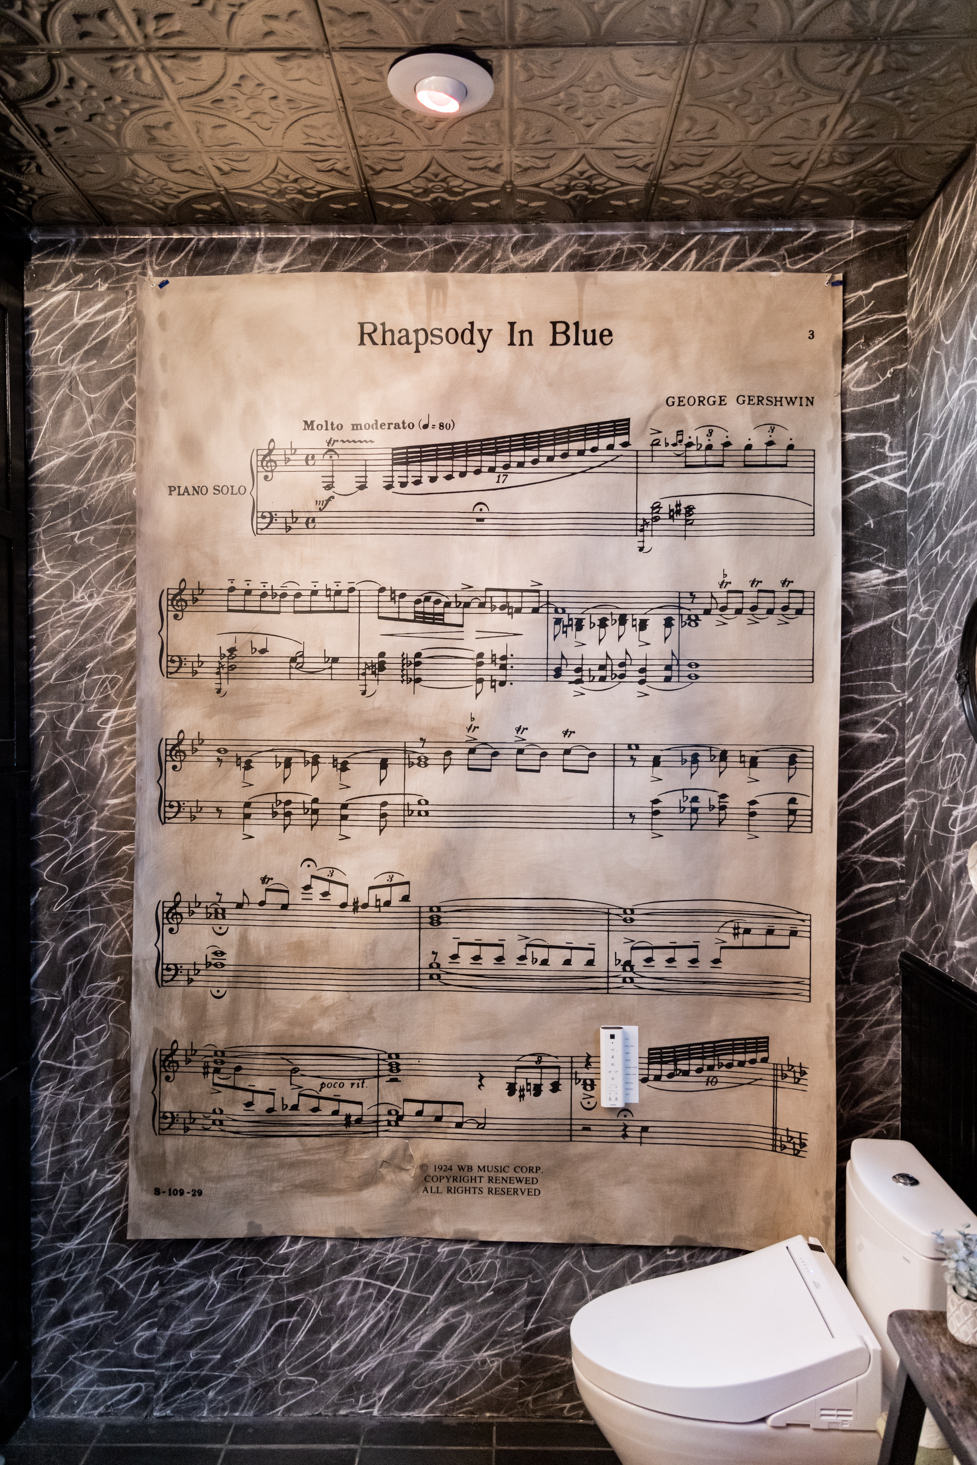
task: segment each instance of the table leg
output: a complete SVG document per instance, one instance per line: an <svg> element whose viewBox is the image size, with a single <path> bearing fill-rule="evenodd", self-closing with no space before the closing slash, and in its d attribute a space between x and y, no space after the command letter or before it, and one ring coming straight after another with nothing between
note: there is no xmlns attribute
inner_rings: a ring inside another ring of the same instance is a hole
<svg viewBox="0 0 977 1465"><path fill-rule="evenodd" d="M897 1378L890 1403L886 1427L878 1465L914 1465L926 1407L912 1380L908 1375L904 1365L900 1362Z"/></svg>

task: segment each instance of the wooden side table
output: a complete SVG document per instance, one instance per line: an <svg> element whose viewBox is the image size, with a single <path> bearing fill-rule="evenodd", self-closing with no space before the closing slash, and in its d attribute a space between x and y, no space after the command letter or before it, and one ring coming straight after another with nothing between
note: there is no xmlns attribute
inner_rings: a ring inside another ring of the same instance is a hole
<svg viewBox="0 0 977 1465"><path fill-rule="evenodd" d="M925 1409L929 1409L961 1465L977 1465L977 1349L960 1343L947 1332L945 1312L902 1310L891 1313L886 1330L901 1360L888 1417L878 1465L914 1465Z"/></svg>

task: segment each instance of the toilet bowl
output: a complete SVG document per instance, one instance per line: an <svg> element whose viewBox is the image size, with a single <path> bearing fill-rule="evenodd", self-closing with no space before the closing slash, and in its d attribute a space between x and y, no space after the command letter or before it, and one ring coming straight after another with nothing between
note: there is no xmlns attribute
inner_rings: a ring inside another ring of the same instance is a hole
<svg viewBox="0 0 977 1465"><path fill-rule="evenodd" d="M574 1373L583 1402L625 1465L819 1465L875 1465L881 1444L875 1427L883 1402L883 1380L894 1381L897 1359L885 1332L888 1314L897 1308L945 1308L941 1258L932 1233L974 1224L973 1213L908 1141L855 1140L848 1169L848 1291L820 1246L798 1237L733 1260L624 1287L594 1300L579 1311L570 1326ZM942 1440L931 1421L922 1442L933 1447Z"/></svg>
<svg viewBox="0 0 977 1465"><path fill-rule="evenodd" d="M875 1465L881 1445L875 1426L881 1406L881 1350L878 1342L819 1244L796 1237L737 1259L620 1288L587 1304L572 1321L571 1338L574 1372L582 1400L625 1465Z"/></svg>

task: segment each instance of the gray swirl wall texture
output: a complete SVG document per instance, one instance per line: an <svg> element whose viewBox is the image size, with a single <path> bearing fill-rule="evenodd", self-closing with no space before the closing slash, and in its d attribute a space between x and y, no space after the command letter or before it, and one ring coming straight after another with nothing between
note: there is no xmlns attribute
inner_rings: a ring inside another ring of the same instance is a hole
<svg viewBox="0 0 977 1465"><path fill-rule="evenodd" d="M964 721L954 679L960 636L967 610L977 596L977 165L972 157L916 228L911 243L910 331L908 440L912 467L908 535L910 625L907 697L907 933L910 950L972 987L977 986L977 898L966 871L967 848L977 839L977 748Z"/></svg>
<svg viewBox="0 0 977 1465"><path fill-rule="evenodd" d="M134 795L134 283L141 275L339 270L819 270L845 276L844 447L844 622L842 684L838 985L840 1139L897 1132L898 1096L896 958L902 937L906 554L904 381L906 350L906 232L903 225L832 226L508 225L408 229L356 227L38 232L28 277L34 554L34 690L37 857L36 1068L36 1411L43 1414L228 1415L363 1412L554 1417L583 1415L570 1375L567 1323L589 1297L631 1281L720 1258L688 1236L660 1249L412 1240L246 1239L163 1243L126 1241L127 1029Z"/></svg>

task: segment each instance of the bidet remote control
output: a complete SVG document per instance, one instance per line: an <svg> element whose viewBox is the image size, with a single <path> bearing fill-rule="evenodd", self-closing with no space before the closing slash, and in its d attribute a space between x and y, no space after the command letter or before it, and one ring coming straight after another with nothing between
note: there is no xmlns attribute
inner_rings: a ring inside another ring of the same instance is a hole
<svg viewBox="0 0 977 1465"><path fill-rule="evenodd" d="M600 1065L601 1103L603 1107L618 1108L638 1102L640 1096L638 1080L638 1026L602 1025L600 1029Z"/></svg>

